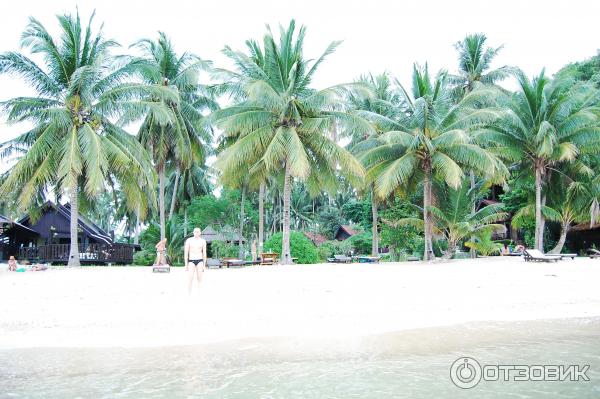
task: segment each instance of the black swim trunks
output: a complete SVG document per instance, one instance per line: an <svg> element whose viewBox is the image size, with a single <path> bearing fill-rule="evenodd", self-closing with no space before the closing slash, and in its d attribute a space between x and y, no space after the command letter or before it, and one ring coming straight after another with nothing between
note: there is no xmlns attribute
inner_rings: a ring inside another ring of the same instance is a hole
<svg viewBox="0 0 600 399"><path fill-rule="evenodd" d="M193 263L196 266L198 266L199 263L203 263L205 261L202 259L189 259L188 261L189 263Z"/></svg>

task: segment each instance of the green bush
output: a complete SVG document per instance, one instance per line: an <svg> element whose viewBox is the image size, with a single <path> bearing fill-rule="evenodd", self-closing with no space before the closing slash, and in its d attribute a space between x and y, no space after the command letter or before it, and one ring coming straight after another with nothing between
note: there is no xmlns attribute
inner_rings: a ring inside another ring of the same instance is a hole
<svg viewBox="0 0 600 399"><path fill-rule="evenodd" d="M331 258L335 255L349 255L352 249L351 241L347 240L341 241L334 240L330 240L332 241L327 241L318 247L318 253L321 260L325 261L329 258Z"/></svg>
<svg viewBox="0 0 600 399"><path fill-rule="evenodd" d="M361 255L370 254L372 249L372 233L368 232L364 232L353 236L347 239L353 250L355 255Z"/></svg>
<svg viewBox="0 0 600 399"><path fill-rule="evenodd" d="M291 256L298 258L296 263L303 264L313 264L319 262L319 254L316 247L314 245L304 234L297 232L291 232L290 239L290 246ZM281 255L282 241L282 233L276 233L265 242L263 248L268 252L275 252Z"/></svg>
<svg viewBox="0 0 600 399"><path fill-rule="evenodd" d="M212 257L219 258L237 258L239 255L239 251L238 246L232 243L228 243L223 241L215 241L211 243L211 253Z"/></svg>
<svg viewBox="0 0 600 399"><path fill-rule="evenodd" d="M135 265L144 266L148 266L153 265L154 262L156 258L156 251L144 250L140 250L142 251L135 252L133 258L133 264Z"/></svg>

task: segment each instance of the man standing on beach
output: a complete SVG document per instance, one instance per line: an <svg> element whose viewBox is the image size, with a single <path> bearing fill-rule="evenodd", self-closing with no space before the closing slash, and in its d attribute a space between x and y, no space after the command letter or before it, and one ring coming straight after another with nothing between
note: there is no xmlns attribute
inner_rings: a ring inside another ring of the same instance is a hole
<svg viewBox="0 0 600 399"><path fill-rule="evenodd" d="M192 285L193 285L194 274L196 274L199 289L205 267L207 260L207 248L206 241L201 236L201 229L196 227L193 231L194 235L186 240L184 248L184 256L185 268L188 273L188 292L191 296Z"/></svg>

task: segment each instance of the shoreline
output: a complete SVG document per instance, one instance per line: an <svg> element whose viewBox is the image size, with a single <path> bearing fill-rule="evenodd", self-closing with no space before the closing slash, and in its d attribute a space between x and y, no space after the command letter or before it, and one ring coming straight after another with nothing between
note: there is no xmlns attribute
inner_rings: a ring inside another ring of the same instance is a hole
<svg viewBox="0 0 600 399"><path fill-rule="evenodd" d="M154 274L145 267L105 267L74 269L52 268L45 272L10 273L0 268L0 337L0 349L39 348L134 348L199 345L218 345L232 341L294 339L350 342L367 337L426 328L442 328L476 323L517 322L565 319L595 319L600 317L600 261L588 259L566 260L556 264L530 264L520 259L484 258L435 263L397 263L334 265L330 264L250 267L238 269L210 269L205 274L201 292L187 297L184 269L176 268L169 274Z"/></svg>

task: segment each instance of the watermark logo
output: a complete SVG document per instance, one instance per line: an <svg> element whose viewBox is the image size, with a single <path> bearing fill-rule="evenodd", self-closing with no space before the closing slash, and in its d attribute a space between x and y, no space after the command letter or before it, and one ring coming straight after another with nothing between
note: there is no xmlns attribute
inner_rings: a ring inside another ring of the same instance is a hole
<svg viewBox="0 0 600 399"><path fill-rule="evenodd" d="M479 384L481 380L490 381L590 381L587 373L590 367L589 365L487 365L481 366L479 362L471 357L462 357L454 361L450 369L450 377L453 383L458 387L464 389L469 389L474 387Z"/></svg>
<svg viewBox="0 0 600 399"><path fill-rule="evenodd" d="M468 357L462 357L453 362L450 371L450 376L453 383L460 388L467 389L475 387L480 381L482 377L482 369L479 363L474 358Z"/></svg>

